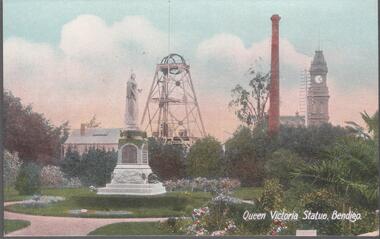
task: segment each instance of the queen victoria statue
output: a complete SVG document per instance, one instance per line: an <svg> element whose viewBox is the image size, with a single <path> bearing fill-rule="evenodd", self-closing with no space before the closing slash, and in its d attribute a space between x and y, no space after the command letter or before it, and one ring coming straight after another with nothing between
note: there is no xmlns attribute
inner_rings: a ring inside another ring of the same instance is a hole
<svg viewBox="0 0 380 239"><path fill-rule="evenodd" d="M137 124L138 116L138 103L137 98L138 100L138 95L137 84L135 80L136 77L134 73L132 73L129 80L127 82L126 106L125 115L125 122L126 130L137 130L138 128Z"/></svg>
<svg viewBox="0 0 380 239"><path fill-rule="evenodd" d="M106 184L106 187L98 188L98 194L113 195L154 195L166 193L166 191L161 182L159 182L149 166L149 160L148 143L146 137L146 133L140 130L138 126L138 91L135 74L132 73L127 83L126 96L125 121L124 130L120 132L120 136L118 150L118 159L117 164L112 174L112 178L110 183Z"/></svg>

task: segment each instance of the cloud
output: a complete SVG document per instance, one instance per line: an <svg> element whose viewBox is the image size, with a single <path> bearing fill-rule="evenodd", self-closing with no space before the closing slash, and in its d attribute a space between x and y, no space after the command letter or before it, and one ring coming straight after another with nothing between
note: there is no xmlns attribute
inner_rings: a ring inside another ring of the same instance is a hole
<svg viewBox="0 0 380 239"><path fill-rule="evenodd" d="M95 113L104 127L122 127L125 102L125 84L132 70L136 73L139 86L142 90L139 103L142 112L155 69L156 65L167 52L167 34L161 31L142 16L128 16L112 24L106 24L101 18L91 15L81 15L64 25L61 31L61 38L58 46L41 43L30 42L19 38L7 38L4 43L4 87L23 99L24 104L33 103L34 109L43 113L56 124L69 120L72 128L77 128L81 122L88 121ZM257 59L262 58L261 71L269 71L270 59L270 37L246 46L239 37L231 34L219 34L203 41L196 46L193 54L186 59L191 66L192 77L207 132L221 139L226 139L239 124L232 110L227 107L230 97L230 91L237 84L248 86L248 80L245 73L250 65L255 64L259 66ZM299 72L310 65L311 57L300 52L296 48L288 39L280 38L281 114L292 115L298 110ZM331 123L341 124L348 120L360 120L359 112L366 110L371 114L377 107L377 89L368 89L364 86L354 92L345 92L338 84L333 74L329 72L330 102ZM189 45L178 45L182 41L178 39L177 43L178 49L192 49Z"/></svg>
<svg viewBox="0 0 380 239"><path fill-rule="evenodd" d="M113 127L122 127L124 107L125 84L132 70L137 74L139 87L144 89L140 98L141 108L146 97L148 85L150 85L156 62L165 54L166 41L165 34L154 27L151 23L141 16L129 16L111 25L107 25L100 17L89 15L82 15L65 24L62 29L60 42L58 46L53 46L48 44L31 42L18 38L9 38L4 43L4 81L5 89L11 90L15 95L21 97L25 104L32 103L36 111L42 112L56 124L68 119L74 129L82 122L89 119L95 113L104 126Z"/></svg>
<svg viewBox="0 0 380 239"><path fill-rule="evenodd" d="M253 42L247 48L241 39L237 36L229 34L219 34L201 42L196 49L195 67L199 71L193 75L203 80L199 83L202 89L217 89L229 95L230 90L237 84L246 85L248 84L247 70L252 66L257 70L262 72L266 72L270 70L270 60L271 48L270 50L271 38L266 38L259 42ZM311 57L297 51L293 44L288 40L284 38L280 38L280 74L286 84L281 87L289 88L299 85L300 75L301 70L305 69L310 63Z"/></svg>
<svg viewBox="0 0 380 239"><path fill-rule="evenodd" d="M225 63L230 66L239 71L246 71L248 66L254 64L260 57L266 65L270 65L270 60L271 48L270 50L271 39L267 38L259 42L253 42L250 47L245 47L243 41L237 36L229 34L219 34L200 43L196 51L198 59L205 62L214 61ZM293 67L297 69L301 68L310 63L311 58L308 56L298 52L294 46L286 38L280 38L280 63L287 67Z"/></svg>

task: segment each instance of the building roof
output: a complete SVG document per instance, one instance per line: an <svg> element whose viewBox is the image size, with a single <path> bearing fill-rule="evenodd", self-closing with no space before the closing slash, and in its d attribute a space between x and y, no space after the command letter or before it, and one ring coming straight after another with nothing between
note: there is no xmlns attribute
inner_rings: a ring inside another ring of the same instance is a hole
<svg viewBox="0 0 380 239"><path fill-rule="evenodd" d="M280 116L280 120L304 120L305 118L305 116L296 116L290 115L292 116Z"/></svg>
<svg viewBox="0 0 380 239"><path fill-rule="evenodd" d="M82 137L81 134L80 129L74 129L71 131L69 136L65 143L66 144L118 144L118 141L120 137L120 132L123 128L87 128L85 129L85 133Z"/></svg>
<svg viewBox="0 0 380 239"><path fill-rule="evenodd" d="M284 125L305 125L305 116L296 115L294 116L280 116L280 123Z"/></svg>

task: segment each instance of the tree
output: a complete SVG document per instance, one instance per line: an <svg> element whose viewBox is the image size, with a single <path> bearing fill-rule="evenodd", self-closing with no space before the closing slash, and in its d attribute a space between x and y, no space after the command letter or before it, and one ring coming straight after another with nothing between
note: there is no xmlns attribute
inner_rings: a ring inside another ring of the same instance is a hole
<svg viewBox="0 0 380 239"><path fill-rule="evenodd" d="M149 138L148 146L149 148L149 164L151 167L153 172L158 175L160 179L164 180L184 178L185 174L185 148L181 145L177 145L165 144L153 138Z"/></svg>
<svg viewBox="0 0 380 239"><path fill-rule="evenodd" d="M295 153L291 151L284 149L280 149L275 151L265 163L265 174L266 178L273 179L278 179L281 184L286 188L288 188L290 184L291 177L291 173L295 168L300 167L304 165L304 161L300 159L300 157Z"/></svg>
<svg viewBox="0 0 380 239"><path fill-rule="evenodd" d="M18 173L19 173L22 162L17 155L18 154L12 154L6 150L4 151L3 160L4 158L3 165L3 177L5 186L9 187L10 186L14 186L17 178Z"/></svg>
<svg viewBox="0 0 380 239"><path fill-rule="evenodd" d="M97 122L96 115L93 115L93 116L90 121L86 123L86 127L91 128L96 128L100 127L101 123L99 122Z"/></svg>
<svg viewBox="0 0 380 239"><path fill-rule="evenodd" d="M369 114L365 111L361 113L361 116L366 125L367 131L361 126L357 123L352 121L347 121L346 124L348 124L347 127L354 135L368 139L373 139L378 142L378 126L379 120L378 115L379 115L377 110L372 117L368 115Z"/></svg>
<svg viewBox="0 0 380 239"><path fill-rule="evenodd" d="M270 140L265 131L257 130L253 134L252 130L247 127L240 127L234 134L225 144L226 151L225 153L226 167L228 176L234 178L238 178L241 182L243 186L259 185L262 183L264 176L264 162L267 152Z"/></svg>
<svg viewBox="0 0 380 239"><path fill-rule="evenodd" d="M198 139L191 147L187 156L187 175L194 177L205 177L212 178L217 177L222 175L224 171L223 154L223 149L221 144L218 140L211 136L208 136L202 139Z"/></svg>
<svg viewBox="0 0 380 239"><path fill-rule="evenodd" d="M79 177L81 174L81 157L78 152L71 149L71 147L69 147L66 152L65 155L64 159L59 163L61 170L65 175L66 176L70 178L75 177Z"/></svg>
<svg viewBox="0 0 380 239"><path fill-rule="evenodd" d="M270 149L269 152L273 152L276 150L281 148L289 150L296 153L306 161L311 161L318 160L324 156L324 153L327 149L341 138L348 135L348 131L340 126L334 126L330 124L326 123L319 126L297 127L282 125L280 127L279 133L277 137L271 141Z"/></svg>
<svg viewBox="0 0 380 239"><path fill-rule="evenodd" d="M267 102L269 97L269 93L270 73L262 73L254 70L251 66L247 72L250 77L249 86L251 90L245 90L241 85L237 84L233 90L232 88L232 99L229 104L229 107L234 108L236 116L245 124L250 127L251 126L262 123L265 119L266 115L265 111Z"/></svg>
<svg viewBox="0 0 380 239"><path fill-rule="evenodd" d="M88 151L82 154L80 162L80 172L79 177L81 181L84 185L103 186L107 183L111 181L111 175L117 163L117 154L114 150L110 151L100 150L101 149L90 148Z"/></svg>
<svg viewBox="0 0 380 239"><path fill-rule="evenodd" d="M20 98L13 96L11 92L4 92L4 98L3 102L4 112L3 118L4 122L4 147L12 153L17 152L19 153L19 157L23 160L38 161L44 163L51 163L60 158L61 143L63 143L68 134L68 122L63 123L60 127L56 127L49 122L42 114L34 112L31 105L26 106L22 105Z"/></svg>
<svg viewBox="0 0 380 239"><path fill-rule="evenodd" d="M325 159L317 163L310 164L295 170L294 175L300 180L308 182L316 188L323 188L327 189L340 197L342 203L346 203L360 207L364 207L368 209L376 209L378 205L379 192L378 183L378 165L377 148L373 143L369 143L361 138L348 137L333 145L327 154Z"/></svg>
<svg viewBox="0 0 380 239"><path fill-rule="evenodd" d="M41 169L40 166L32 162L24 162L21 167L18 176L17 176L15 188L18 191L20 195L30 195L34 193L39 193L41 184L40 179L40 173Z"/></svg>

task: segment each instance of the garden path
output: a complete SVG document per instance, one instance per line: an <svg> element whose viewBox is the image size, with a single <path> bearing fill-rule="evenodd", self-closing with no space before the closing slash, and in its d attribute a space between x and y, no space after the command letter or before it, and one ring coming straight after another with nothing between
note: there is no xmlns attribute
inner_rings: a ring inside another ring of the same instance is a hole
<svg viewBox="0 0 380 239"><path fill-rule="evenodd" d="M109 224L121 222L148 222L163 221L168 218L89 218L67 217L40 216L9 212L10 211L4 211L4 215L5 219L14 219L30 221L31 225L25 228L7 234L7 236L81 236L86 235L90 232L102 226ZM20 202L5 202L4 205L5 206L18 203Z"/></svg>

